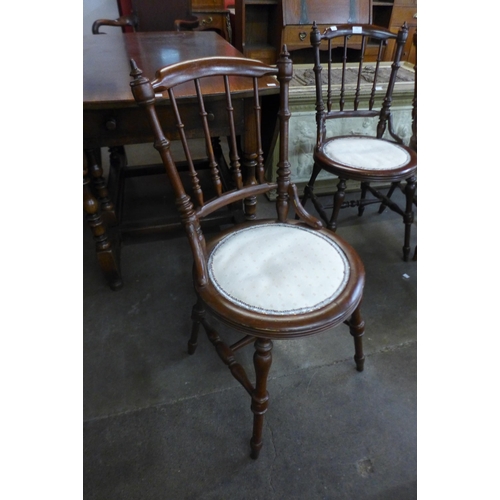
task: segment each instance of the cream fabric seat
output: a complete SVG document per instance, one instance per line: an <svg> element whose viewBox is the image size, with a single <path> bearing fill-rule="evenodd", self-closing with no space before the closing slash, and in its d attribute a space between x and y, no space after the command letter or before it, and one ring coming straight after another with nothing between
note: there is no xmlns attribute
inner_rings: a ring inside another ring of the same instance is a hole
<svg viewBox="0 0 500 500"><path fill-rule="evenodd" d="M323 150L324 154L333 161L349 167L366 170L381 170L394 169L405 167L410 162L411 157L407 150L393 142L372 137L353 136L351 137L341 137L331 139L324 143Z"/></svg>
<svg viewBox="0 0 500 500"><path fill-rule="evenodd" d="M312 229L289 224L275 224L254 226L231 233L220 241L212 251L208 261L209 277L214 286L226 299L243 308L271 315L285 315L306 313L319 309L334 300L344 289L349 278L350 270L348 261L345 254L335 241Z"/></svg>

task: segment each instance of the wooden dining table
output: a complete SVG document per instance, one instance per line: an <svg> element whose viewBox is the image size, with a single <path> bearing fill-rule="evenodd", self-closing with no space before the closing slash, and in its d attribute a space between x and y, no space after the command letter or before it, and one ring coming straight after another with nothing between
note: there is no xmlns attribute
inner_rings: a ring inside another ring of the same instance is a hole
<svg viewBox="0 0 500 500"><path fill-rule="evenodd" d="M84 187L83 202L86 220L94 238L98 263L109 286L115 290L122 287L123 281L119 262L120 238L110 237L110 232L120 231L120 219L101 166L100 155L101 148L108 147L112 153L127 145L153 142L153 137L144 112L136 105L130 87L130 59L134 59L145 76L153 80L156 71L162 67L181 61L204 57L219 56L244 57L241 53L215 32L204 31L196 32L181 31L177 32L148 32L126 33L119 36L95 35L85 35L83 41L83 183ZM222 83L217 82L210 88L207 109L211 116L213 132L223 137L226 131L223 118L226 113L224 99L217 99L225 92ZM236 88L236 95L234 101L237 131L242 135L244 146L245 118L244 113L245 99L251 96L251 81L242 81ZM267 137L273 136L279 87L270 77L269 82L263 81L264 93L269 100L263 108L269 113L270 119L262 121L270 128ZM192 123L185 123L190 138L202 137L203 131L194 121L199 111L193 97L193 89L177 96L179 105L184 106L193 117ZM169 99L159 99L158 111L166 132L172 139L176 138L177 131Z"/></svg>

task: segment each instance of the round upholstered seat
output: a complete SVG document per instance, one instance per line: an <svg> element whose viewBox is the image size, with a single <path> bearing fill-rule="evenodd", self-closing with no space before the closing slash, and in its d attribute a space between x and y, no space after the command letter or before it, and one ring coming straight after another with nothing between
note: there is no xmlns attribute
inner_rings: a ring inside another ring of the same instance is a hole
<svg viewBox="0 0 500 500"><path fill-rule="evenodd" d="M390 170L404 167L411 161L411 156L407 150L396 143L371 137L365 137L354 136L350 137L345 137L335 138L326 142L323 148L323 152L328 158L337 163L348 167L366 170Z"/></svg>
<svg viewBox="0 0 500 500"><path fill-rule="evenodd" d="M276 223L272 224L252 226L232 232L221 239L211 252L208 262L209 278L216 290L230 302L244 309L274 316L300 314L317 310L330 303L343 291L349 279L350 271L349 263L344 252L334 240L315 230L293 224Z"/></svg>

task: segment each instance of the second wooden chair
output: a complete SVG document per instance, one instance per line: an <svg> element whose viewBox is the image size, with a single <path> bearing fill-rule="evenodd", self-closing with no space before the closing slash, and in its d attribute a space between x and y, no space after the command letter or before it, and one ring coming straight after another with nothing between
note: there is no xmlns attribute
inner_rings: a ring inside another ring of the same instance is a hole
<svg viewBox="0 0 500 500"><path fill-rule="evenodd" d="M409 259L411 227L414 221L413 209L415 198L417 160L416 151L404 145L402 140L394 131L391 105L402 53L408 34L408 28L404 25L397 34L376 26L344 24L330 27L322 35L315 22L310 35L314 54L314 65L316 96L316 114L317 134L313 157L314 163L311 177L304 190L302 201L303 205L310 199L329 228L335 231L337 227L337 219L341 208L357 206L359 215L363 214L364 208L371 203L382 204L381 209L388 207L402 216L405 228L403 251L404 261ZM328 131L328 125L332 120L351 119L376 120L376 136L355 134L345 135L335 135ZM338 177L337 189L334 195L331 215L327 214L325 206L314 192L314 186L317 176L323 170ZM347 180L360 181L362 193L357 200L345 201ZM360 50L359 62L347 63L347 48L357 41ZM381 63L388 40L395 40L395 48L391 64ZM405 204L401 207L391 199L394 189L404 183ZM375 45L377 53L376 62L364 63L364 55L368 48L372 51ZM340 48L343 54L341 63L333 64L332 50ZM327 70L325 75L321 63L321 53L325 48L327 56ZM383 83L381 73L388 72L388 80ZM391 188L387 194L377 186ZM375 198L367 198L368 191Z"/></svg>

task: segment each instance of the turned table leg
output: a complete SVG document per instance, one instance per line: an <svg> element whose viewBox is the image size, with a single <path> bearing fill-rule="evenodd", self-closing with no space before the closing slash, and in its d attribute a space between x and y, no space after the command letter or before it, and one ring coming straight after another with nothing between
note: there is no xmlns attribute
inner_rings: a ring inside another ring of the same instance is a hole
<svg viewBox="0 0 500 500"><path fill-rule="evenodd" d="M99 202L93 195L90 188L90 182L87 165L86 157L84 154L83 183L83 206L86 217L87 223L93 234L96 245L96 252L98 261L102 271L107 281L112 289L116 290L122 287L123 283L117 259L99 212Z"/></svg>
<svg viewBox="0 0 500 500"><path fill-rule="evenodd" d="M111 201L104 177L102 167L97 157L96 151L92 149L84 149L87 164L87 168L98 196L101 211L106 217L107 222L110 224L116 224L117 218L114 204Z"/></svg>

